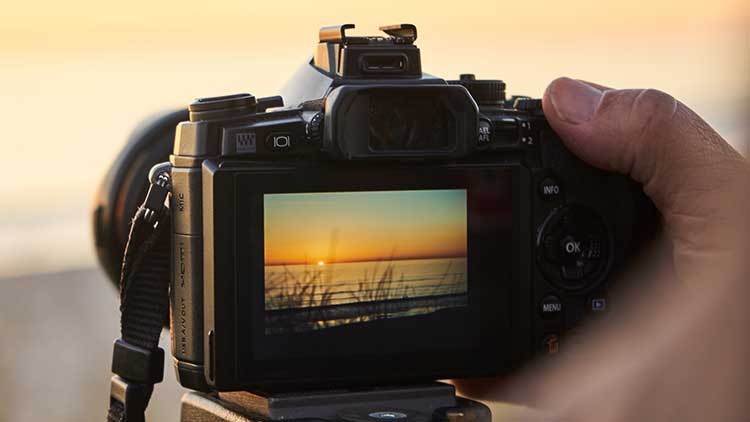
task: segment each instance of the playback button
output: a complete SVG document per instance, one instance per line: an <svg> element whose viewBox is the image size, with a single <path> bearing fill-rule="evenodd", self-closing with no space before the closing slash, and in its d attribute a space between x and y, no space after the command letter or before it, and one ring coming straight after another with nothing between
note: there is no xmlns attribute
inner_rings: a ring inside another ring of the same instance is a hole
<svg viewBox="0 0 750 422"><path fill-rule="evenodd" d="M589 311L593 314L602 315L608 312L609 308L606 295L602 294L598 294L591 296L588 300L588 305Z"/></svg>

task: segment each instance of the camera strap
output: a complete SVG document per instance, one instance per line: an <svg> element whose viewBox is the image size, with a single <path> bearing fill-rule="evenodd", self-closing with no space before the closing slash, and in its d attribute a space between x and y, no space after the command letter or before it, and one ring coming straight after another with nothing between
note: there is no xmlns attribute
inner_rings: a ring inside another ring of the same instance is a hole
<svg viewBox="0 0 750 422"><path fill-rule="evenodd" d="M133 218L123 259L120 282L121 337L114 342L112 365L113 376L111 382L110 402L107 422L141 422L145 420L145 412L155 384L162 381L164 369L164 352L158 345L164 323L168 321L169 313L170 244L171 222L169 208L165 203L171 189L169 162L152 167L149 177L151 184L145 199Z"/></svg>

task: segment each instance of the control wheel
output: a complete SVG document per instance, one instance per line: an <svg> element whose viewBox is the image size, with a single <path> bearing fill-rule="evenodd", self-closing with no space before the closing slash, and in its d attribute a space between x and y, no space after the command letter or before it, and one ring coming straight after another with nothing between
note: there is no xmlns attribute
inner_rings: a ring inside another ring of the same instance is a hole
<svg viewBox="0 0 750 422"><path fill-rule="evenodd" d="M582 290L592 287L602 279L608 268L610 260L611 238L604 220L590 209L580 206L563 206L553 211L545 221L537 239L537 258L541 271L548 280L559 287L569 291Z"/></svg>
<svg viewBox="0 0 750 422"><path fill-rule="evenodd" d="M479 105L492 106L502 106L505 100L505 92L506 84L501 80L479 80L472 74L461 74L459 80L449 81L450 84L462 85L466 88L474 99Z"/></svg>

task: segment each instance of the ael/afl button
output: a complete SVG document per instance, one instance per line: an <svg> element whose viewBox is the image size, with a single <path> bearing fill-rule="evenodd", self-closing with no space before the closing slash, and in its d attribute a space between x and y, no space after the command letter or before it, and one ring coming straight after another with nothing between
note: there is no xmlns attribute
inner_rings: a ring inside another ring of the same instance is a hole
<svg viewBox="0 0 750 422"><path fill-rule="evenodd" d="M492 123L488 119L480 118L479 123L479 129L478 144L480 146L489 144L492 140L493 134Z"/></svg>

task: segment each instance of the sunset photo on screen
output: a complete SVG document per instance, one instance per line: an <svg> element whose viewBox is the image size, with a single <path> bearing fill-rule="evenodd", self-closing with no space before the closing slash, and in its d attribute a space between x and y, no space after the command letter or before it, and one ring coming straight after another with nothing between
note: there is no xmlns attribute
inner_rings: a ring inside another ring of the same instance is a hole
<svg viewBox="0 0 750 422"><path fill-rule="evenodd" d="M446 309L466 307L467 301L467 197L464 189L430 190L264 194L265 334L281 334L316 330L352 324L364 324L394 318L422 316Z"/></svg>

